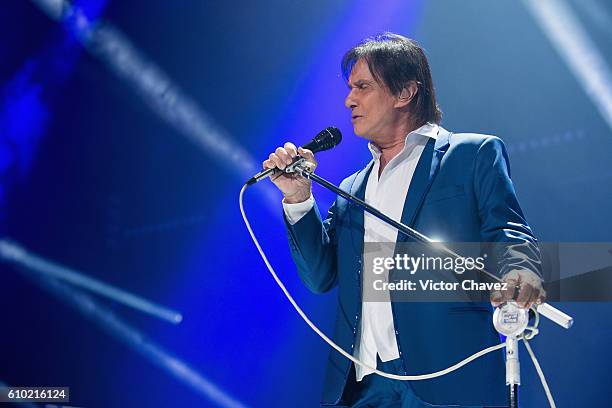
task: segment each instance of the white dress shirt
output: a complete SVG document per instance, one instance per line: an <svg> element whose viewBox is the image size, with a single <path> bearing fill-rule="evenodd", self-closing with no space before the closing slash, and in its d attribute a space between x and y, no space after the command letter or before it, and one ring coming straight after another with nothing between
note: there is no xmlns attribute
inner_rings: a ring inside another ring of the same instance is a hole
<svg viewBox="0 0 612 408"><path fill-rule="evenodd" d="M408 189L420 157L429 138L436 139L439 129L437 124L428 123L406 135L405 145L400 153L387 163L379 177L380 159L380 150L370 142L368 145L374 160L373 166L366 184L365 201L396 221L400 222ZM378 354L383 363L400 357L395 334L391 305L389 302L363 302L361 324L353 356L371 366L376 367ZM397 229L388 225L366 212L364 216L364 242L395 242L397 235ZM288 204L283 201L284 211L289 222L294 225L315 205L312 195L307 201L295 204ZM372 371L356 365L356 378L359 382Z"/></svg>

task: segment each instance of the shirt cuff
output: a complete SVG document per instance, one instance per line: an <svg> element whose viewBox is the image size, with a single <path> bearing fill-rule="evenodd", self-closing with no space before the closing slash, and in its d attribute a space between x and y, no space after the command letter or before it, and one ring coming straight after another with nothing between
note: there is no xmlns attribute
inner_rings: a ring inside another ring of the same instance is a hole
<svg viewBox="0 0 612 408"><path fill-rule="evenodd" d="M283 199L282 203L286 217L290 225L294 225L296 223L313 208L314 204L314 198L312 193L309 198L305 201L300 203L286 203L284 199Z"/></svg>

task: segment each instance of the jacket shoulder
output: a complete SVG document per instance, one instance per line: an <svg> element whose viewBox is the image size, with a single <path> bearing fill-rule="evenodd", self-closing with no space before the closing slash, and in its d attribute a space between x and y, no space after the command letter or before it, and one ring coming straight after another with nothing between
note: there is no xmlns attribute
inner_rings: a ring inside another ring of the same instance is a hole
<svg viewBox="0 0 612 408"><path fill-rule="evenodd" d="M449 144L448 151L453 156L458 155L465 158L466 155L475 157L480 155L489 156L491 153L494 157L499 154L505 154L505 145L501 138L491 135L472 133L452 133L449 138Z"/></svg>
<svg viewBox="0 0 612 408"><path fill-rule="evenodd" d="M471 145L477 147L481 146L486 143L503 144L502 138L494 135L481 134L475 133L452 133L449 140L450 145Z"/></svg>

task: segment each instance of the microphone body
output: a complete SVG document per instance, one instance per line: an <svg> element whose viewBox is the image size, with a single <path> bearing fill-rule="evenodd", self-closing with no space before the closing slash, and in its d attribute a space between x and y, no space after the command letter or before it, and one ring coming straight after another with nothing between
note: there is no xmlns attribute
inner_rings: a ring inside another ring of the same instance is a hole
<svg viewBox="0 0 612 408"><path fill-rule="evenodd" d="M316 135L312 140L302 147L304 149L310 150L314 153L330 149L340 143L342 136L340 130L334 127L328 127ZM247 185L252 185L272 175L277 168L272 168L270 169L265 169L258 173L246 182ZM302 162L306 159L300 156L296 156L290 165L283 172L290 173L297 164Z"/></svg>
<svg viewBox="0 0 612 408"><path fill-rule="evenodd" d="M276 170L281 171L276 168L268 168L258 173L246 182L247 185L251 185L256 183L272 175ZM292 169L298 164L306 160L299 155L294 158L292 163L286 167L283 172L288 173L292 173Z"/></svg>

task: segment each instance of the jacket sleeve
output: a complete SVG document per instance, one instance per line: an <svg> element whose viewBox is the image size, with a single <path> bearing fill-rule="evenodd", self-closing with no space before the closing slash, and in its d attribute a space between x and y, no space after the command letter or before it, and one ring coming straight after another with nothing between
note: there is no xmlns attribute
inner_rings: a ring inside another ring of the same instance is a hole
<svg viewBox="0 0 612 408"><path fill-rule="evenodd" d="M535 273L541 278L541 257L537 242L527 222L518 202L513 184L511 180L508 156L503 142L498 137L487 137L483 143L479 146L474 165L474 188L478 205L478 212L481 223L481 241L485 244L486 252L490 252L492 256L495 270L500 277L512 271L527 271Z"/></svg>
<svg viewBox="0 0 612 408"><path fill-rule="evenodd" d="M292 226L284 215L292 257L297 267L299 275L304 284L314 293L325 293L337 285L336 257L337 243L335 237L335 227L337 207L337 200L330 209L326 218L322 221L316 201L311 210Z"/></svg>

